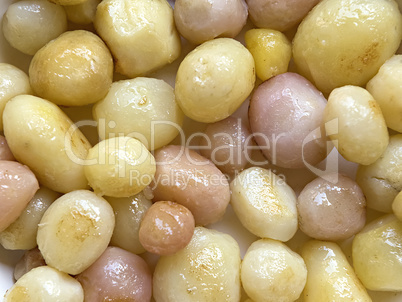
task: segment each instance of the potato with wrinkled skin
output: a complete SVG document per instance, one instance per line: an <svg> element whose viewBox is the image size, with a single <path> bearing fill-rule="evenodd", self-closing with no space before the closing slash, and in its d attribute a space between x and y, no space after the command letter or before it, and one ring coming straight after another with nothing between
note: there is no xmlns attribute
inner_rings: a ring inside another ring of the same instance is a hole
<svg viewBox="0 0 402 302"><path fill-rule="evenodd" d="M200 44L206 41L211 40L217 37L225 37L234 38L241 30L246 23L248 14L247 6L244 0L228 0L222 1L200 0L196 1L188 0L176 0L174 6L174 13L175 23L180 34L189 41L195 44Z"/></svg>
<svg viewBox="0 0 402 302"><path fill-rule="evenodd" d="M88 188L88 182L85 177L83 163L91 146L88 141L82 133L72 122L62 110L54 104L48 101L37 97L26 95L21 95L14 98L7 103L3 116L4 133L10 148L16 159L22 163L26 164L35 174L41 184L57 192L66 193L75 190Z"/></svg>
<svg viewBox="0 0 402 302"><path fill-rule="evenodd" d="M220 301L235 302L240 301L240 252L238 244L231 236L217 231L200 227L196 227L191 241L185 248L175 254L168 256L162 256L159 260L156 266L153 278L153 295L156 302L174 302L178 301L201 302Z"/></svg>
<svg viewBox="0 0 402 302"><path fill-rule="evenodd" d="M96 11L98 4L103 0L87 0L84 2L79 4L73 5L64 6L65 11L67 15L68 20L72 22L77 24L84 25L92 23L95 19Z"/></svg>
<svg viewBox="0 0 402 302"><path fill-rule="evenodd" d="M98 5L94 23L96 30L109 47L112 53L116 63L115 67L117 72L132 78L149 74L150 73L177 59L180 54L181 48L181 41L174 24L173 11L169 3L165 0L141 0L137 1L129 0L104 0Z"/></svg>
<svg viewBox="0 0 402 302"><path fill-rule="evenodd" d="M19 279L24 275L33 269L37 267L44 266L46 266L46 263L42 255L37 247L36 248L29 250L26 251L22 257L15 266L14 271L14 276L15 280Z"/></svg>
<svg viewBox="0 0 402 302"><path fill-rule="evenodd" d="M383 63L393 55L398 48L402 38L402 17L395 1L381 0L322 0L306 17L299 26L293 41L293 55L294 61L300 73L314 83L323 93L328 94L335 88L347 85L361 86L366 84L377 72Z"/></svg>

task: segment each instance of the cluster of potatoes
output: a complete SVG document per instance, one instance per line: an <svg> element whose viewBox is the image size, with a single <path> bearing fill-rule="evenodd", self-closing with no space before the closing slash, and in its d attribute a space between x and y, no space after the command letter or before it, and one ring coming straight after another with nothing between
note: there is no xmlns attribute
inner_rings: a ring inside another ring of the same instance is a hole
<svg viewBox="0 0 402 302"><path fill-rule="evenodd" d="M175 0L23 0L10 5L2 18L2 31L10 46L31 57L28 74L9 63L0 63L0 151L0 245L9 250L27 250L13 272L17 283L5 294L5 301L202 301L372 301L368 291L402 292L402 133L402 55L397 54L402 37L402 16L395 0ZM232 236L214 229L231 209L245 232L254 239L242 254L240 245ZM355 178L321 168L334 146L344 159L358 167ZM289 171L297 171L301 188L292 187ZM350 260L342 245L353 240ZM304 236L306 243L294 246L295 238ZM92 126L97 131L85 132L85 126ZM151 255L157 255L157 262L153 264ZM241 113L248 104L247 116Z"/></svg>

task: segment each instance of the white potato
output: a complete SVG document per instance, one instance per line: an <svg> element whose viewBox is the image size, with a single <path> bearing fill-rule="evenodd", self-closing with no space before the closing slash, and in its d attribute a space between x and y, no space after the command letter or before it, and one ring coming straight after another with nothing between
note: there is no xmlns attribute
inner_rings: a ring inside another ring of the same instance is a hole
<svg viewBox="0 0 402 302"><path fill-rule="evenodd" d="M184 114L192 119L200 122L209 123L216 122L225 118L232 114L245 100L249 95L254 87L255 79L255 71L254 60L250 52L239 42L233 39L227 38L218 38L204 43L196 48L187 55L181 63L177 72L175 86L175 91L176 99Z"/></svg>
<svg viewBox="0 0 402 302"><path fill-rule="evenodd" d="M162 80L140 77L130 80L124 80L113 83L108 93L104 99L95 104L93 108L93 114L94 118L98 123L98 132L101 139L105 139L124 134L124 135L137 138L151 150L157 149L171 142L177 135L181 129L183 123L184 115L180 108L176 102L173 88Z"/></svg>
<svg viewBox="0 0 402 302"><path fill-rule="evenodd" d="M63 7L45 0L32 0L28 1L20 1L10 5L7 10L3 18L2 30L5 38L13 47L26 54L33 55L48 42L54 39L67 30L67 17Z"/></svg>
<svg viewBox="0 0 402 302"><path fill-rule="evenodd" d="M18 218L6 229L0 233L0 243L4 248L14 250L19 249L26 250L31 249L37 246L36 237L37 235L38 225L43 215L52 202L61 195L45 187L41 187L35 194Z"/></svg>
<svg viewBox="0 0 402 302"><path fill-rule="evenodd" d="M84 2L76 5L72 5L64 6L65 11L67 15L68 20L74 23L84 25L92 23L94 21L97 7L98 5L102 0L87 0Z"/></svg>
<svg viewBox="0 0 402 302"><path fill-rule="evenodd" d="M156 1L150 0L103 0L98 6L94 22L96 30L109 47L113 55L116 62L116 71L131 78L147 74L177 59L180 54L181 48L181 41L174 24L173 11L169 3L165 0L160 0Z"/></svg>
<svg viewBox="0 0 402 302"><path fill-rule="evenodd" d="M264 238L269 238L283 241L287 241L293 237L297 230L298 223L296 205L296 196L292 188L282 179L269 170L257 167L253 167L243 171L231 182L230 186L232 194L231 199L232 206L237 216L244 227L257 236Z"/></svg>
<svg viewBox="0 0 402 302"><path fill-rule="evenodd" d="M3 112L6 104L9 100L15 96L22 94L32 94L32 91L27 74L18 68L10 64L4 63L0 63L0 130L3 130Z"/></svg>
<svg viewBox="0 0 402 302"><path fill-rule="evenodd" d="M115 219L112 208L106 200L87 190L78 190L66 194L56 200L46 211L40 222L37 237L38 246L47 264L69 274L79 274L87 268L104 252L108 245L112 235L115 223Z"/></svg>
<svg viewBox="0 0 402 302"><path fill-rule="evenodd" d="M311 13L306 16L298 28L293 41L293 58L300 73L311 81L324 93L329 94L332 89L346 85L354 85L359 86L364 85L375 75L382 64L393 55L398 48L402 38L402 18L397 5L395 1L383 0L323 0L315 6Z"/></svg>
<svg viewBox="0 0 402 302"><path fill-rule="evenodd" d="M372 301L366 290L363 286L350 265L345 255L337 244L330 242L312 240L306 243L302 249L302 256L306 264L308 272L306 285L303 293L304 297L304 302L330 301L365 302L370 302Z"/></svg>
<svg viewBox="0 0 402 302"><path fill-rule="evenodd" d="M84 173L84 168L82 164L87 155L90 145L86 138L59 107L48 101L37 97L26 95L21 95L14 98L7 103L3 116L4 133L10 148L17 160L26 165L34 172L41 184L57 192L66 193L74 190L88 188L88 183Z"/></svg>
<svg viewBox="0 0 402 302"><path fill-rule="evenodd" d="M24 301L35 302L51 301L64 302L70 302L72 301L77 302L84 301L84 293L81 284L72 277L49 266L44 266L33 269L18 280L13 287L8 290L4 298L4 302L20 302Z"/></svg>
<svg viewBox="0 0 402 302"><path fill-rule="evenodd" d="M370 93L363 88L355 86L347 85L333 90L329 96L327 105L324 111L324 121L328 133L331 133L330 138L341 155L347 160L364 165L368 165L373 163L380 157L387 147L389 140L388 130L379 105Z"/></svg>
<svg viewBox="0 0 402 302"><path fill-rule="evenodd" d="M378 72L367 84L366 88L376 100L380 106L388 127L399 132L402 132L402 84L400 80L402 77L402 55L394 55L382 65Z"/></svg>
<svg viewBox="0 0 402 302"><path fill-rule="evenodd" d="M237 242L229 235L213 230L200 227L196 227L191 241L185 248L174 254L169 256L162 256L159 260L156 266L153 278L153 295L156 302L164 302L189 301L199 302L222 301L231 302L240 301L240 251Z"/></svg>
<svg viewBox="0 0 402 302"><path fill-rule="evenodd" d="M105 197L105 198L112 206L116 218L116 222L112 238L110 244L124 249L135 254L140 254L146 252L139 240L139 230L141 222L147 210L151 207L152 203L145 195L142 191L138 194L130 197L121 198Z"/></svg>
<svg viewBox="0 0 402 302"><path fill-rule="evenodd" d="M105 195L115 197L128 197L137 194L150 184L155 174L156 169L155 160L153 156L140 141L134 138L121 136L101 141L89 150L84 171L90 185L98 195Z"/></svg>
<svg viewBox="0 0 402 302"><path fill-rule="evenodd" d="M354 237L352 252L354 268L358 277L367 289L377 291L402 291L402 222L393 215L385 215L370 223L358 234Z"/></svg>
<svg viewBox="0 0 402 302"><path fill-rule="evenodd" d="M261 239L251 244L244 257L241 267L241 282L248 296L256 301L265 302L293 302L299 297L303 290L306 283L307 275L307 271L305 263L301 256L294 252L282 242L270 239Z"/></svg>

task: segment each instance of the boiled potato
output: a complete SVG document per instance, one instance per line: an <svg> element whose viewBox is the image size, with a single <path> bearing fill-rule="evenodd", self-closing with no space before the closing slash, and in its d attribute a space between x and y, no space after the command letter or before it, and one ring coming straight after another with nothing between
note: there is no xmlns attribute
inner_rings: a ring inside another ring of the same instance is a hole
<svg viewBox="0 0 402 302"><path fill-rule="evenodd" d="M87 190L78 190L66 194L56 200L46 211L40 222L37 237L38 246L47 264L59 270L73 275L80 273L90 266L105 250L108 245L112 235L115 223L115 219L112 208L106 200Z"/></svg>
<svg viewBox="0 0 402 302"><path fill-rule="evenodd" d="M36 248L29 250L25 251L25 252L21 259L19 260L15 266L14 271L14 275L15 281L19 279L28 272L37 267L44 266L46 266L46 263L42 255L37 247Z"/></svg>
<svg viewBox="0 0 402 302"><path fill-rule="evenodd" d="M291 44L284 34L278 31L270 29L251 29L245 33L245 40L247 48L253 56L255 63L256 71L256 75L263 81L279 74L284 73L288 70L288 67L292 54Z"/></svg>
<svg viewBox="0 0 402 302"><path fill-rule="evenodd" d="M361 165L358 168L356 176L356 182L358 183L366 197L367 203L367 207L374 209L381 212L392 213L392 203L396 196L402 189L402 134L390 136L389 145L379 159L370 165L365 166Z"/></svg>
<svg viewBox="0 0 402 302"><path fill-rule="evenodd" d="M393 55L398 48L402 38L402 18L397 5L395 1L383 0L322 0L307 16L299 26L293 42L293 58L301 74L310 80L324 93L328 94L335 88L350 84L358 86L364 85L375 75L382 64Z"/></svg>
<svg viewBox="0 0 402 302"><path fill-rule="evenodd" d="M167 302L186 301L203 302L218 301L235 302L240 301L240 251L237 242L229 235L213 230L200 227L196 227L192 239L187 247L173 255L161 257L156 266L153 278L153 295L156 302Z"/></svg>
<svg viewBox="0 0 402 302"><path fill-rule="evenodd" d="M90 145L86 138L81 132L63 112L59 107L48 101L37 97L26 95L20 95L8 102L4 111L3 117L4 133L10 148L17 160L27 165L35 174L41 184L57 192L66 193L74 190L87 188L88 182L84 174L84 168L83 164L88 152Z"/></svg>
<svg viewBox="0 0 402 302"><path fill-rule="evenodd" d="M192 119L200 122L209 123L216 122L225 118L232 114L245 100L249 95L254 87L255 80L254 61L252 56L248 50L239 42L233 39L227 38L219 38L203 43L187 55L181 63L177 72L175 86L175 91L176 99L184 114Z"/></svg>
<svg viewBox="0 0 402 302"><path fill-rule="evenodd" d="M371 290L378 291L402 291L402 260L400 255L402 255L402 222L393 215L385 215L367 225L360 233L356 235L353 241L353 247L352 252L353 260L353 264L357 275L365 287Z"/></svg>
<svg viewBox="0 0 402 302"><path fill-rule="evenodd" d="M124 80L113 83L106 97L93 106L93 114L94 118L98 123L98 133L101 139L104 139L123 134L137 138L151 150L157 149L167 144L175 138L181 129L183 123L184 115L180 108L176 102L173 88L163 80L141 77L130 80Z"/></svg>
<svg viewBox="0 0 402 302"><path fill-rule="evenodd" d="M98 4L103 0L87 0L84 2L79 4L73 5L64 6L65 11L67 15L68 20L74 23L84 25L92 23L95 19L96 11Z"/></svg>
<svg viewBox="0 0 402 302"><path fill-rule="evenodd" d="M13 287L8 290L4 298L4 302L20 302L24 301L35 302L51 301L64 302L70 302L72 301L77 302L84 301L84 294L83 289L79 282L72 277L49 266L43 266L34 269L27 273L18 280Z"/></svg>
<svg viewBox="0 0 402 302"><path fill-rule="evenodd" d="M303 293L304 297L304 302L330 301L365 302L370 302L372 301L366 290L363 286L350 265L345 255L337 244L331 242L317 241L313 240L306 243L302 249L302 256L306 264L308 272L306 286Z"/></svg>
<svg viewBox="0 0 402 302"><path fill-rule="evenodd" d="M66 5L64 6L73 5L77 5L83 3L90 0L48 0L51 2L61 5Z"/></svg>
<svg viewBox="0 0 402 302"><path fill-rule="evenodd" d="M241 282L248 296L256 301L265 302L293 302L299 297L303 290L306 283L307 275L307 271L306 266L301 256L294 252L283 243L275 240L267 239L261 239L251 244L244 257L241 267Z"/></svg>
<svg viewBox="0 0 402 302"><path fill-rule="evenodd" d="M252 167L243 171L231 182L230 186L232 194L231 199L231 204L238 218L245 228L255 235L264 238L270 238L282 241L287 241L292 238L297 230L298 223L296 205L296 196L292 188L282 179L269 170L257 167Z"/></svg>
<svg viewBox="0 0 402 302"><path fill-rule="evenodd" d="M330 138L341 155L347 160L364 165L368 165L373 163L380 157L387 147L389 139L388 130L379 105L370 93L366 90L360 87L348 85L340 88L334 89L329 96L327 105L324 112L324 121L328 133L331 133Z"/></svg>
<svg viewBox="0 0 402 302"><path fill-rule="evenodd" d="M0 160L14 161L15 159L8 145L7 141L4 136L0 135Z"/></svg>
<svg viewBox="0 0 402 302"><path fill-rule="evenodd" d="M402 191L396 195L396 196L392 204L392 210L394 214L398 219L402 221Z"/></svg>
<svg viewBox="0 0 402 302"><path fill-rule="evenodd" d="M175 27L172 8L167 0L104 0L98 6L94 22L96 30L109 47L113 55L116 62L116 71L131 78L148 74L175 60L180 55L181 47L180 38Z"/></svg>

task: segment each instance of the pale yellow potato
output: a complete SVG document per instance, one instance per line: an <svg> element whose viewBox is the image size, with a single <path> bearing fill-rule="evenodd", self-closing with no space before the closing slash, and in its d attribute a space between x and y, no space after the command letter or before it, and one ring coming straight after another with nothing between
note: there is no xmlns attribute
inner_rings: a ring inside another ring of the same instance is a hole
<svg viewBox="0 0 402 302"><path fill-rule="evenodd" d="M135 254L140 254L146 252L139 239L139 230L142 219L147 211L152 206L152 201L147 198L143 192L141 192L136 195L129 197L119 198L105 197L112 207L116 218L116 222L110 244L124 249Z"/></svg>
<svg viewBox="0 0 402 302"><path fill-rule="evenodd" d="M182 127L184 116L182 111L176 102L173 88L168 84L162 80L152 78L139 77L129 80L124 80L113 83L106 97L94 105L93 110L94 119L98 122L98 134L101 139L106 139L123 134L129 136L139 139L148 149L152 150L157 149L171 142L178 134Z"/></svg>
<svg viewBox="0 0 402 302"><path fill-rule="evenodd" d="M352 252L354 269L357 275L365 287L370 290L379 291L402 291L402 222L392 214L383 216L374 221L369 224L358 234L354 237Z"/></svg>
<svg viewBox="0 0 402 302"><path fill-rule="evenodd" d="M292 51L291 44L285 35L278 31L270 29L251 29L245 33L245 41L247 48L254 58L257 77L264 81L276 75L286 72L292 55Z"/></svg>
<svg viewBox="0 0 402 302"><path fill-rule="evenodd" d="M121 136L102 141L89 150L84 171L90 185L98 195L105 195L115 197L128 197L137 194L150 184L155 174L156 169L155 160L153 156L140 141L134 138Z"/></svg>
<svg viewBox="0 0 402 302"><path fill-rule="evenodd" d="M90 266L106 249L110 241L113 231L115 223L114 213L112 208L106 200L92 192L87 190L78 190L66 194L57 199L46 211L40 222L37 237L38 247L48 265L66 273L74 275L80 273Z"/></svg>
<svg viewBox="0 0 402 302"><path fill-rule="evenodd" d="M298 222L296 204L296 196L292 188L282 179L269 170L257 167L252 167L241 172L230 184L231 192L231 204L236 214L243 226L256 236L284 241L291 239L296 232L298 227Z"/></svg>
<svg viewBox="0 0 402 302"><path fill-rule="evenodd" d="M152 1L154 0L103 0L98 6L94 22L96 30L109 47L114 57L116 63L115 67L117 72L132 78L150 73L177 59L181 51L181 43L179 35L174 24L173 11L168 1L164 0Z"/></svg>
<svg viewBox="0 0 402 302"><path fill-rule="evenodd" d="M370 165L365 166L361 165L358 168L356 176L356 181L361 188L366 197L367 207L381 212L392 213L392 203L396 196L402 189L402 134L398 134L390 137L389 144L385 151L378 160Z"/></svg>
<svg viewBox="0 0 402 302"><path fill-rule="evenodd" d="M319 90L326 94L330 93L332 89L346 85L354 85L359 86L364 85L375 75L382 64L393 55L398 48L402 38L402 18L397 5L395 1L381 0L326 0L318 3L312 11L306 17L299 26L293 42L293 58L300 73L314 83Z"/></svg>
<svg viewBox="0 0 402 302"><path fill-rule="evenodd" d="M51 301L64 302L84 302L84 294L82 286L76 279L69 275L49 266L41 266L30 271L20 278L6 293L4 298L4 302L20 302L24 301L35 302Z"/></svg>
<svg viewBox="0 0 402 302"><path fill-rule="evenodd" d="M53 102L58 105L73 106L80 106L94 103L106 96L113 79L113 60L109 50L103 41L96 35L88 31L81 30L67 32L61 35L47 44L36 53L30 64L29 71L30 83L32 88L37 95Z"/></svg>
<svg viewBox="0 0 402 302"><path fill-rule="evenodd" d="M79 189L84 189L88 187L88 182L84 174L84 168L83 163L91 146L85 137L60 108L48 101L34 96L26 95L21 95L14 98L7 103L3 116L4 133L10 148L16 159L30 168L35 174L41 184L57 192L65 193Z"/></svg>
<svg viewBox="0 0 402 302"><path fill-rule="evenodd" d="M185 248L170 256L162 256L157 263L153 277L153 296L156 302L174 302L178 301L199 302L221 301L230 302L235 302L240 301L240 252L238 244L231 236L211 229L207 229L203 227L196 227L191 241Z"/></svg>
<svg viewBox="0 0 402 302"><path fill-rule="evenodd" d="M12 250L19 250L17 249L26 250L31 249L37 246L36 237L37 235L38 225L43 215L52 202L61 195L45 187L42 187L36 192L34 196L17 219L6 229L0 233L0 243L4 248Z"/></svg>
<svg viewBox="0 0 402 302"><path fill-rule="evenodd" d="M270 239L261 239L251 244L246 253L242 262L241 269L241 281L244 289L249 297L256 301L263 302L293 302L299 297L303 290L306 283L307 275L307 271L305 263L301 256L294 252L282 242Z"/></svg>
<svg viewBox="0 0 402 302"><path fill-rule="evenodd" d="M0 131L4 130L3 129L3 112L6 104L9 100L15 96L22 94L32 94L32 91L27 74L18 68L10 64L4 63L0 63Z"/></svg>
<svg viewBox="0 0 402 302"><path fill-rule="evenodd" d="M367 84L366 88L374 97L380 106L388 127L399 132L402 132L402 85L401 81L402 75L402 55L394 55L382 65L378 72Z"/></svg>
<svg viewBox="0 0 402 302"><path fill-rule="evenodd" d="M335 243L322 241L310 240L303 246L301 254L306 264L308 273L307 278L307 282L303 294L304 298L304 302L331 301L348 302L370 302L372 301L366 290L361 283L340 247ZM365 261L367 259L361 258Z"/></svg>
<svg viewBox="0 0 402 302"><path fill-rule="evenodd" d="M373 163L380 157L387 147L389 140L388 130L379 105L370 93L363 88L356 86L349 85L334 89L329 96L327 105L324 111L324 115L323 120L326 125L326 132L331 133L330 138L341 155L347 160L364 165L368 165Z"/></svg>
<svg viewBox="0 0 402 302"><path fill-rule="evenodd" d="M68 20L74 23L84 25L92 23L94 21L97 7L98 5L102 0L86 0L86 1L76 5L72 5L64 6L65 11L67 15Z"/></svg>
<svg viewBox="0 0 402 302"><path fill-rule="evenodd" d="M176 100L183 111L185 115L196 121L207 123L216 122L225 118L232 114L245 100L249 95L254 87L255 79L254 61L250 52L239 42L233 39L227 38L219 38L203 43L188 54L181 63L177 72L175 86L175 90Z"/></svg>
<svg viewBox="0 0 402 302"><path fill-rule="evenodd" d="M398 219L402 221L402 192L399 192L396 196L394 200L393 201L392 206L392 210L394 214Z"/></svg>

